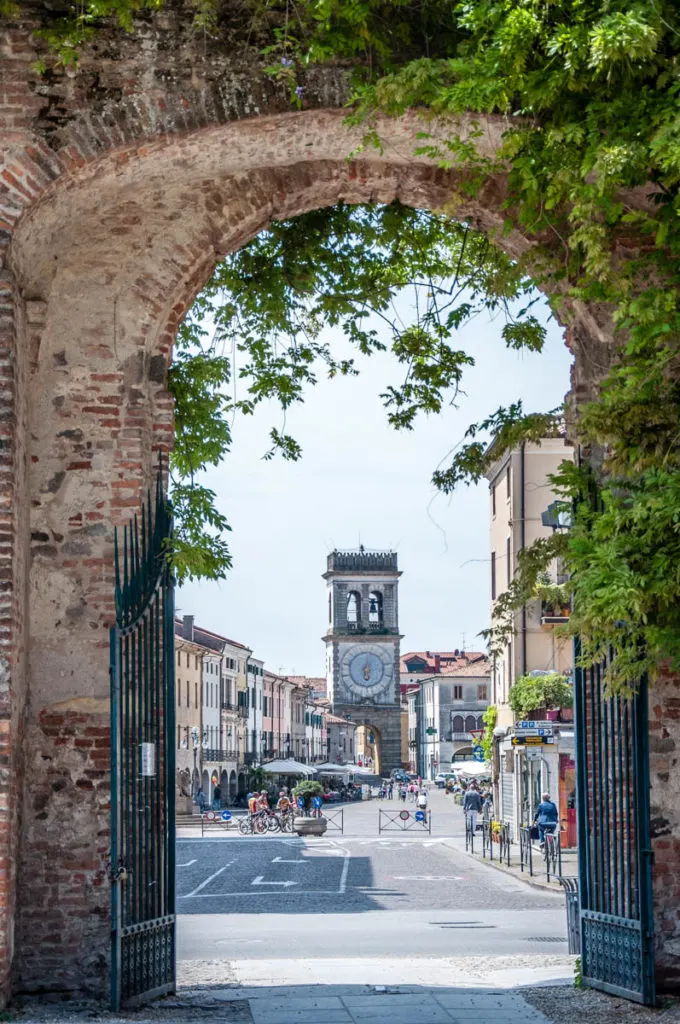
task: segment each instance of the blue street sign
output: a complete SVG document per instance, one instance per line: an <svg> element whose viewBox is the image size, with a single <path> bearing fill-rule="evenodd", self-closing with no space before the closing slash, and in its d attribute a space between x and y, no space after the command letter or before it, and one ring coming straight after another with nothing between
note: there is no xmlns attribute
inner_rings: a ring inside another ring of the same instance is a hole
<svg viewBox="0 0 680 1024"><path fill-rule="evenodd" d="M317 795L312 798L312 803L314 808L319 809L322 805L322 799L321 797Z"/></svg>
<svg viewBox="0 0 680 1024"><path fill-rule="evenodd" d="M297 806L301 808L304 808L305 804L305 800L303 796L299 796L297 799Z"/></svg>
<svg viewBox="0 0 680 1024"><path fill-rule="evenodd" d="M221 816L223 820L228 821L231 819L231 812L227 810L223 810Z"/></svg>
<svg viewBox="0 0 680 1024"><path fill-rule="evenodd" d="M421 822L425 820L425 812L421 810L420 810L415 813L415 819L420 822Z"/></svg>
<svg viewBox="0 0 680 1024"><path fill-rule="evenodd" d="M485 762L485 757L483 747L476 744L473 748L473 760L477 762Z"/></svg>

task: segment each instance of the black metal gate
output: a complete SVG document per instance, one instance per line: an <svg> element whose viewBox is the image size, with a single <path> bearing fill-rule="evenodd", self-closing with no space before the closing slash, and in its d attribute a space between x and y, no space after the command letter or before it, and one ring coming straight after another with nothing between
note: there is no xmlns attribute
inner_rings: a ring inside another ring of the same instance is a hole
<svg viewBox="0 0 680 1024"><path fill-rule="evenodd" d="M150 493L140 517L124 528L121 546L116 532L116 625L111 631L111 810L112 939L111 1000L113 1009L133 1006L175 989L175 893L174 814L175 770L174 733L174 591L166 551L172 528L170 509L164 495L160 470L154 502Z"/></svg>
<svg viewBox="0 0 680 1024"><path fill-rule="evenodd" d="M575 712L577 772L577 805L582 975L586 985L651 1006L655 1001L649 795L647 680L642 677L637 694L630 698L604 696L605 664L575 670ZM577 644L576 664L580 653Z"/></svg>

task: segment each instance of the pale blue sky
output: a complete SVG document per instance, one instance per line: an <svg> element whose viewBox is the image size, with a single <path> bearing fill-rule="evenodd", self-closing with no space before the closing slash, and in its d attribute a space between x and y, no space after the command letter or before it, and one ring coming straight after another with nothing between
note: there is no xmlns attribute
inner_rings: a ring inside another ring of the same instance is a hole
<svg viewBox="0 0 680 1024"><path fill-rule="evenodd" d="M461 439L468 424L521 397L527 410L546 410L559 404L568 389L570 358L557 323L549 321L547 345L542 355L509 353L500 337L502 321L480 317L460 331L457 343L476 358L476 366L466 371L458 408L448 408L438 417L420 418L412 432L397 432L388 426L379 395L390 379L400 379L402 373L388 353L362 361L360 377L320 382L308 395L305 404L289 412L286 427L304 447L300 462L263 461L270 426L282 426L277 409L260 407L256 416L236 419L233 450L225 463L206 477L233 528L229 540L235 564L226 582L188 584L177 593L178 614L194 613L197 623L249 645L273 672L324 675L325 583L322 578L327 553L335 547L393 548L399 553L402 649L484 648L476 634L489 624L488 547L488 487L463 488L451 497L436 494L430 482L432 472Z"/></svg>

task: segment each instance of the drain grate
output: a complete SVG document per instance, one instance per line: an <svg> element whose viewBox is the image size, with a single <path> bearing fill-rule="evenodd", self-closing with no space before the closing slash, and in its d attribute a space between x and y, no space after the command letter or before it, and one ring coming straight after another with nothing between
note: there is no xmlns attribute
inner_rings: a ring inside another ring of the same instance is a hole
<svg viewBox="0 0 680 1024"><path fill-rule="evenodd" d="M526 941L537 942L545 942L562 943L566 943L568 939L554 936L544 937L531 936L526 939Z"/></svg>

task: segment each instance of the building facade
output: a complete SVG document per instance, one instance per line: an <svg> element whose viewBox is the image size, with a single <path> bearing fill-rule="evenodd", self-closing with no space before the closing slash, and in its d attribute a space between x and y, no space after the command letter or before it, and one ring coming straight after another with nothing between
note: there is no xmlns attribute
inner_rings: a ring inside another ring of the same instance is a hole
<svg viewBox="0 0 680 1024"><path fill-rule="evenodd" d="M181 813L190 813L193 800L203 780L202 718L203 648L193 640L193 618L188 616L187 621L175 620L175 678L176 700L175 712L176 728L176 778L177 810Z"/></svg>
<svg viewBox="0 0 680 1024"><path fill-rule="evenodd" d="M516 724L508 699L511 688L520 676L557 672L573 679L573 656L571 640L556 636L555 627L568 620L569 608L553 607L538 599L527 603L514 617L514 637L496 659L492 676L492 699L498 710L494 742L493 772L495 812L511 824L517 838L520 825L531 821L542 792L548 791L559 806L562 825L569 833L569 842L575 842L575 762L574 737L571 712L565 711L559 715L564 721L545 723L554 731L550 741L533 747L518 745ZM494 604L514 578L519 553L538 539L551 536L552 528L544 523L546 511L556 499L549 477L556 472L561 462L573 458L573 449L561 436L525 444L502 456L491 465L487 474L490 491L490 587L492 625ZM551 569L551 583L561 583L560 566L556 564Z"/></svg>
<svg viewBox="0 0 680 1024"><path fill-rule="evenodd" d="M444 660L436 654L436 670L418 678L416 673L408 673L408 682L404 684L408 718L409 761L413 769L424 778L433 779L438 772L450 770L458 762L470 759L473 755L473 730L484 729L483 715L490 702L491 692L491 666L485 655L474 651L467 655L456 651L456 657ZM403 666L414 667L412 660Z"/></svg>
<svg viewBox="0 0 680 1024"><path fill-rule="evenodd" d="M328 632L324 638L327 649L327 692L334 715L344 718L349 715L356 725L373 734L375 741L375 769L383 774L401 765L401 726L400 721L398 583L400 575L396 553L383 551L369 552L362 547L357 551L334 551L328 555L325 578L328 590Z"/></svg>

